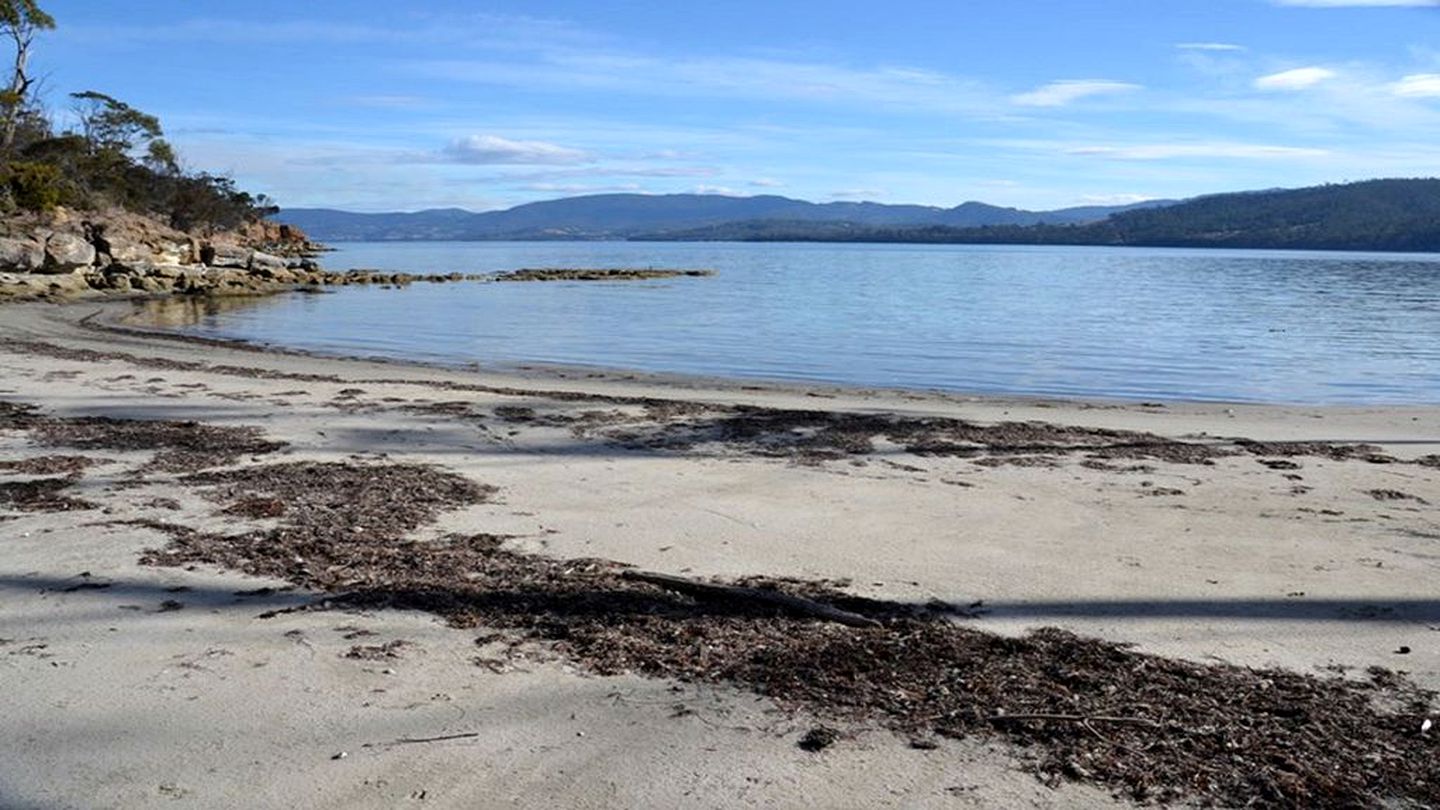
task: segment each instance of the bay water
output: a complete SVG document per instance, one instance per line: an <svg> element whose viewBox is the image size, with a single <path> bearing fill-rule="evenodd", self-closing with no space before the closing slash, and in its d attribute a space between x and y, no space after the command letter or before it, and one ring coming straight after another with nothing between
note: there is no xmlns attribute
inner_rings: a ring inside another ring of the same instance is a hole
<svg viewBox="0 0 1440 810"><path fill-rule="evenodd" d="M297 294L194 310L180 327L190 333L329 353L499 367L540 364L992 394L1250 402L1419 404L1440 402L1440 255L1117 248L830 244L567 242L341 243L322 260L328 269L370 268L418 273L482 273L523 268L596 267L712 269L715 276L647 281L416 284L399 290L348 286L323 295Z"/></svg>

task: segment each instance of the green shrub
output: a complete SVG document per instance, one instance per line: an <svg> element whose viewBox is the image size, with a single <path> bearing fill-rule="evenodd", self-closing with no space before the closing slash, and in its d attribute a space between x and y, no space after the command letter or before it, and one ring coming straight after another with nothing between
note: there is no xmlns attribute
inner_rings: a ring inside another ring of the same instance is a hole
<svg viewBox="0 0 1440 810"><path fill-rule="evenodd" d="M42 211L52 209L61 203L63 198L62 174L59 168L51 164L35 162L14 162L7 167L3 180L11 199L20 208L32 211Z"/></svg>

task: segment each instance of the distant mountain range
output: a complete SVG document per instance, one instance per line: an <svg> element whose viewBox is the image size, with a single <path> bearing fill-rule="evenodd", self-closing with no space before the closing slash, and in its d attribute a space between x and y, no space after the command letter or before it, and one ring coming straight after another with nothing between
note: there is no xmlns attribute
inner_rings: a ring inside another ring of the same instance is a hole
<svg viewBox="0 0 1440 810"><path fill-rule="evenodd" d="M1123 206L1088 206L1038 212L967 202L952 208L860 202L815 203L773 195L747 197L689 194L652 195L632 194L602 194L531 203L504 210L478 213L453 208L404 213L356 213L330 209L283 209L276 219L300 227L312 238L324 242L360 241L495 240L593 240L634 238L640 236L666 238L666 234L746 222L778 222L832 226L852 231L879 228L934 226L960 228L996 226L1065 225L1093 222L1123 211L1167 205L1173 202L1158 200Z"/></svg>
<svg viewBox="0 0 1440 810"><path fill-rule="evenodd" d="M1069 245L1440 252L1440 179L1383 179L1346 184L1209 195L1161 207L1118 212L1102 220L1080 224L997 225L966 228L943 226L845 228L807 223L747 222L647 235L651 239L751 241L904 242L974 244L1050 244Z"/></svg>
<svg viewBox="0 0 1440 810"><path fill-rule="evenodd" d="M320 209L283 210L278 219L297 225L319 241L562 239L627 239L636 240L890 242L1252 248L1440 252L1440 178L1384 179L1292 189L1273 189L1210 195L1182 201L1157 200L1128 206L1071 208L1039 213L970 202L951 208L859 202L818 204L776 196L654 195L618 194L577 197L523 205L503 211L476 213L455 209L389 214L360 214Z"/></svg>

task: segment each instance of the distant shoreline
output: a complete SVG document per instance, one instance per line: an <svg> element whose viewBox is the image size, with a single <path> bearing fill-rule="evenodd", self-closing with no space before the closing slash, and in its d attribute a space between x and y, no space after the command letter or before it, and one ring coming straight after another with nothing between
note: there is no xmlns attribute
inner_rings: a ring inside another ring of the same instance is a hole
<svg viewBox="0 0 1440 810"><path fill-rule="evenodd" d="M771 195L749 197L694 194L599 194L530 203L503 210L480 212L446 209L401 213L356 213L332 209L291 209L278 215L325 242L362 239L483 240L785 241L1170 247L1428 252L1440 249L1440 178L1390 178L1304 188L1233 192L1176 200L1154 200L1128 205L1028 211L971 201L950 208L858 202L817 203Z"/></svg>
<svg viewBox="0 0 1440 810"><path fill-rule="evenodd" d="M414 239L328 239L326 245L401 244L549 244L604 244L623 243L646 244L767 244L810 245L913 245L969 247L1018 248L1060 247L1127 250L1190 250L1212 252L1318 253L1341 255L1345 254L1432 257L1440 261L1440 247L1428 250L1412 250L1377 248L1279 247L1272 246L1262 247L1204 244L1100 244L1076 242L1015 242L866 239L807 239L801 238L779 239L684 239L627 237L623 238L596 238L544 239L538 238ZM338 249L331 247L330 253Z"/></svg>

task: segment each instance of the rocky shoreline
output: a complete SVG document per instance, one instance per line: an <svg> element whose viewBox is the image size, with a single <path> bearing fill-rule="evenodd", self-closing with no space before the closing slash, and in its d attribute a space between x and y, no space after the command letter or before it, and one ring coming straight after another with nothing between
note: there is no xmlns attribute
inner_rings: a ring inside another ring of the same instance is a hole
<svg viewBox="0 0 1440 810"><path fill-rule="evenodd" d="M315 258L325 249L291 226L268 222L253 223L234 231L200 235L178 231L148 218L124 212L72 212L60 209L44 215L15 218L0 225L0 301L127 297L175 294L192 295L264 295L296 289L359 284L403 285L420 281L433 283L480 279L475 275L394 273L377 270L326 271Z"/></svg>

